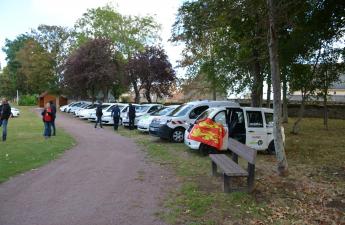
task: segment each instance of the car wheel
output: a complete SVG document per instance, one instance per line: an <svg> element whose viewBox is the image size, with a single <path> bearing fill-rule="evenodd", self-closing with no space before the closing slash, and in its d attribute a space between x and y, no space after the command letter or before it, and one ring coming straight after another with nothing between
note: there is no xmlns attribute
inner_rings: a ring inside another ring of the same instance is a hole
<svg viewBox="0 0 345 225"><path fill-rule="evenodd" d="M274 141L271 141L269 145L267 150L269 154L274 155L275 153L275 148Z"/></svg>
<svg viewBox="0 0 345 225"><path fill-rule="evenodd" d="M177 128L173 131L172 136L172 141L178 143L182 143L184 140L184 131L186 131L182 128Z"/></svg>

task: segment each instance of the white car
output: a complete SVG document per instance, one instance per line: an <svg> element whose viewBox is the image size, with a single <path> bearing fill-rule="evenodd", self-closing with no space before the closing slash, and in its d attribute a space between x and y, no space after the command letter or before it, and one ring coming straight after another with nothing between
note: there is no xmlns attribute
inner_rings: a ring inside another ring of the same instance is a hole
<svg viewBox="0 0 345 225"><path fill-rule="evenodd" d="M62 112L66 112L67 108L75 104L76 104L76 102L72 102L68 104L60 107L60 111Z"/></svg>
<svg viewBox="0 0 345 225"><path fill-rule="evenodd" d="M116 104L117 103L104 103L102 104L102 108L103 116L105 112L112 106ZM96 114L96 109L94 109L90 114L88 118L88 121L95 122L96 122L97 119Z"/></svg>
<svg viewBox="0 0 345 225"><path fill-rule="evenodd" d="M85 108L78 110L75 112L76 117L79 117L81 119L88 119L91 113L95 111L95 109L97 106L97 104L91 104L89 105Z"/></svg>
<svg viewBox="0 0 345 225"><path fill-rule="evenodd" d="M68 113L70 113L74 114L75 112L76 111L81 109L85 107L86 106L90 105L92 103L90 102L85 102L83 101L79 103L70 107L69 106Z"/></svg>
<svg viewBox="0 0 345 225"><path fill-rule="evenodd" d="M233 138L259 151L266 150L271 153L275 152L274 148L273 133L273 110L268 108L246 107L220 107L216 108L210 108L198 117L195 123L204 119L209 118L218 123L222 124L226 132L221 150L227 150L229 137ZM189 148L196 150L208 151L207 146L203 145L199 142L189 139L189 133L195 124L191 124L189 128L185 131L184 142ZM284 128L282 126L283 140L285 142ZM228 120L230 124L226 124Z"/></svg>
<svg viewBox="0 0 345 225"><path fill-rule="evenodd" d="M149 127L151 123L154 119L158 119L161 117L166 115L170 113L176 108L180 105L171 105L169 106L165 106L154 112L150 114L143 115L139 121L137 125L137 129L140 131L145 132L149 132Z"/></svg>
<svg viewBox="0 0 345 225"><path fill-rule="evenodd" d="M209 108L216 107L239 107L239 104L232 101L213 101L205 100L203 101L196 101L187 103L182 105L178 107L170 114L166 116L161 119L159 124L152 124L151 123L149 133L154 136L158 136L163 139L167 139L176 142L180 143L184 141L184 136L185 130L189 128L189 124L193 123L198 116Z"/></svg>
<svg viewBox="0 0 345 225"><path fill-rule="evenodd" d="M129 105L127 104L120 103L116 103L113 105L103 112L102 121L102 123L106 124L110 124L110 125L114 124L114 121L112 115L111 117L111 113L113 109L116 105L117 104L119 107L121 113L123 109L127 106ZM119 125L123 124L122 123L122 120L120 115Z"/></svg>
<svg viewBox="0 0 345 225"><path fill-rule="evenodd" d="M11 107L11 113L13 117L18 117L20 115L20 111L16 108Z"/></svg>
<svg viewBox="0 0 345 225"><path fill-rule="evenodd" d="M137 125L142 116L149 114L156 111L162 107L162 105L160 104L142 104L144 105L139 105L135 107L136 111L136 115L134 123L134 126L138 126ZM129 119L127 114L125 118L124 117L122 122L124 127L129 126Z"/></svg>

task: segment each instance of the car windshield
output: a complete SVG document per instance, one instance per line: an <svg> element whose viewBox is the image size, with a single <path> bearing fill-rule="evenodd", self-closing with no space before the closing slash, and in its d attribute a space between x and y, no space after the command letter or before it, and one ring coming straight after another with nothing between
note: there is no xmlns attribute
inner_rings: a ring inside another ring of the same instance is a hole
<svg viewBox="0 0 345 225"><path fill-rule="evenodd" d="M139 113L145 112L149 110L148 109L151 107L149 106L136 106L136 112Z"/></svg>
<svg viewBox="0 0 345 225"><path fill-rule="evenodd" d="M107 112L111 112L115 107L115 105L111 106L107 111ZM119 110L121 111L124 107L125 106L119 106Z"/></svg>
<svg viewBox="0 0 345 225"><path fill-rule="evenodd" d="M193 105L188 104L184 104L180 106L173 110L168 116L177 117L183 116L187 114L193 106Z"/></svg>
<svg viewBox="0 0 345 225"><path fill-rule="evenodd" d="M88 106L87 105L86 109L93 109L97 107L97 105L95 104L93 104Z"/></svg>
<svg viewBox="0 0 345 225"><path fill-rule="evenodd" d="M151 115L156 116L161 116L166 115L174 110L174 108L170 107L164 107L160 109L151 114Z"/></svg>

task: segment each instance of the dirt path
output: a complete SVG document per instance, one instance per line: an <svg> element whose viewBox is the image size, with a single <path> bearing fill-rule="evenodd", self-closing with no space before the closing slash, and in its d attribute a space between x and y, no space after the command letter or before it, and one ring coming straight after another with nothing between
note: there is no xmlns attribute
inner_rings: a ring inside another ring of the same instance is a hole
<svg viewBox="0 0 345 225"><path fill-rule="evenodd" d="M93 129L92 124L70 118L66 115L59 115L57 123L61 127L74 136L78 143L72 150L68 151L59 159L41 168L16 177L5 183L0 185L0 225L109 225L113 224L130 225L152 225L165 224L154 215L160 210L159 203L164 194L168 184L167 172L158 166L147 162L144 153L129 139L116 135L109 129Z"/></svg>

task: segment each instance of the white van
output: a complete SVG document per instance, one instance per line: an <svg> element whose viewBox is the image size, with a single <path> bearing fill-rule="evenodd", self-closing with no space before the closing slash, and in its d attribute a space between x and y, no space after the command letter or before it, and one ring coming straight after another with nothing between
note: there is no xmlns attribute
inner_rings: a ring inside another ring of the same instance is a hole
<svg viewBox="0 0 345 225"><path fill-rule="evenodd" d="M178 107L167 116L160 119L160 123L159 127L150 126L150 134L158 136L163 139L168 139L174 142L184 142L184 136L185 130L189 128L189 124L194 123L195 119L202 113L206 110L213 107L239 107L239 104L232 101L213 101L205 100L203 101L197 101L186 103Z"/></svg>
<svg viewBox="0 0 345 225"><path fill-rule="evenodd" d="M228 137L233 138L257 150L266 150L271 153L275 153L273 137L273 110L268 108L244 107L219 107L217 108L211 108L206 111L197 118L196 122L209 118L223 125L226 131L226 134L223 140L223 145L221 150L227 150ZM188 139L189 133L194 125L192 123L185 133L185 144L192 149L206 151L208 151L207 146L199 142ZM285 142L284 128L282 126L283 140Z"/></svg>

